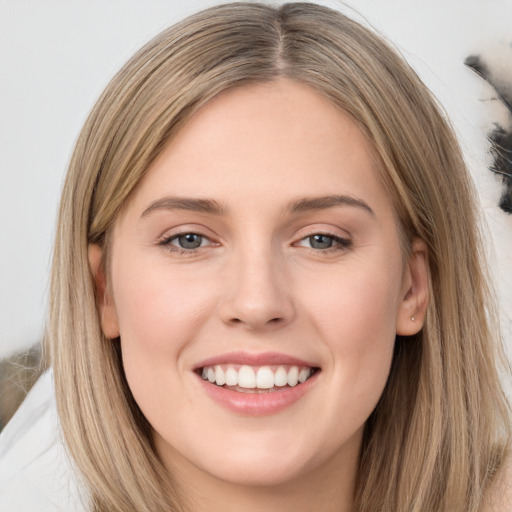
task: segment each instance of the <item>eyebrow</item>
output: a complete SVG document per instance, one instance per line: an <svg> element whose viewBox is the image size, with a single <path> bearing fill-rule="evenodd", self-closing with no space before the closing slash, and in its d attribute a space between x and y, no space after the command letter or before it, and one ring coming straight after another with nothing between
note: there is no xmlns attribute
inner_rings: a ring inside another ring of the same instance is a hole
<svg viewBox="0 0 512 512"><path fill-rule="evenodd" d="M165 197L152 202L143 212L141 217L145 217L150 213L156 210L187 210L211 214L221 216L226 215L227 209L217 201L210 199L172 197Z"/></svg>
<svg viewBox="0 0 512 512"><path fill-rule="evenodd" d="M196 198L187 198L171 196L167 196L151 203L143 212L141 217L145 217L152 212L158 210L184 210L193 211L221 216L226 215L229 209L217 201L212 199ZM320 197L306 198L290 202L285 208L283 213L302 213L308 211L326 209L341 206L348 206L360 208L366 211L375 217L375 213L367 203L360 199L347 195L329 195Z"/></svg>
<svg viewBox="0 0 512 512"><path fill-rule="evenodd" d="M363 200L347 195L329 195L329 196L306 198L291 202L286 208L284 212L295 213L301 213L306 211L326 209L341 206L348 206L361 208L375 217L375 213L371 207Z"/></svg>

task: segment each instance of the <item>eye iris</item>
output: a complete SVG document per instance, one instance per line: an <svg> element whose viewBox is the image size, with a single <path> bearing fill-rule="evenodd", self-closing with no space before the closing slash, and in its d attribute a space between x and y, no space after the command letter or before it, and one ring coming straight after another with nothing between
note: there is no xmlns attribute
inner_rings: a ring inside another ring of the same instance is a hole
<svg viewBox="0 0 512 512"><path fill-rule="evenodd" d="M317 235L310 236L309 239L311 246L312 247L316 249L324 249L332 247L333 243L333 241L332 237L325 235L319 234L315 234Z"/></svg>
<svg viewBox="0 0 512 512"><path fill-rule="evenodd" d="M189 233L184 235L179 236L177 240L180 246L185 249L191 249L200 248L202 241L202 236L193 233Z"/></svg>

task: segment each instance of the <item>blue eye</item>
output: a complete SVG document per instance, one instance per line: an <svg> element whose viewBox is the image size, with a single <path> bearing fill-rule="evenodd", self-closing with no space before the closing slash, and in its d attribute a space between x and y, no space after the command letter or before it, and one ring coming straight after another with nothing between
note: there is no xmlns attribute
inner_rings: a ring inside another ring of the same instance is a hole
<svg viewBox="0 0 512 512"><path fill-rule="evenodd" d="M173 241L175 240L180 247L184 249L194 249L199 248L202 244L203 240L203 236L193 233L186 233L188 234L181 235L174 238Z"/></svg>
<svg viewBox="0 0 512 512"><path fill-rule="evenodd" d="M205 237L199 234L190 232L191 233L183 233L168 237L160 241L159 244L168 248L172 251L193 251L208 244L209 240Z"/></svg>
<svg viewBox="0 0 512 512"><path fill-rule="evenodd" d="M334 242L333 237L326 235L321 234L317 234L309 237L308 236L308 240L312 248L319 249L326 249L331 248Z"/></svg>
<svg viewBox="0 0 512 512"><path fill-rule="evenodd" d="M316 233L316 234L306 237L299 242L299 246L309 247L316 250L340 250L348 248L351 244L351 241L337 236L326 234L320 233Z"/></svg>

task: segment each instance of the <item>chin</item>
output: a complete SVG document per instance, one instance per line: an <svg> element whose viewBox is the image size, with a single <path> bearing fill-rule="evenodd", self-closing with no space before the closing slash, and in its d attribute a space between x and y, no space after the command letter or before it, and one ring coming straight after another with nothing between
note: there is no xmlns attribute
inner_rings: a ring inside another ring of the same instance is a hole
<svg viewBox="0 0 512 512"><path fill-rule="evenodd" d="M279 461L275 457L262 458L258 459L242 457L237 457L236 460L226 459L220 465L218 464L208 473L215 478L234 485L257 487L266 487L283 485L294 481L307 471L307 465L289 460L284 460L283 456Z"/></svg>
<svg viewBox="0 0 512 512"><path fill-rule="evenodd" d="M221 442L217 436L196 436L194 445L186 443L178 450L167 443L159 436L155 437L156 448L170 473L180 473L189 480L199 481L207 475L211 479L235 486L265 487L278 486L292 482L322 462L318 460L318 450L314 450L317 443L295 438L292 442L290 434L286 436L260 432L250 434L246 431L244 435L233 433L229 438L229 443L224 438Z"/></svg>

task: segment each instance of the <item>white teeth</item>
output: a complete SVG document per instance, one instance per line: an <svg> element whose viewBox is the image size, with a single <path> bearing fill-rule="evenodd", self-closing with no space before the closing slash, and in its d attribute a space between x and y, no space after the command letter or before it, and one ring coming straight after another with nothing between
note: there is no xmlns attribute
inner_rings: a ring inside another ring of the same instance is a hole
<svg viewBox="0 0 512 512"><path fill-rule="evenodd" d="M305 382L310 375L311 374L311 370L307 368L303 368L299 371L298 380L301 383Z"/></svg>
<svg viewBox="0 0 512 512"><path fill-rule="evenodd" d="M288 375L285 368L283 366L279 366L275 374L275 385L279 387L280 387L284 386L288 384Z"/></svg>
<svg viewBox="0 0 512 512"><path fill-rule="evenodd" d="M269 367L264 366L258 369L256 376L256 387L262 389L269 389L274 387L274 374Z"/></svg>
<svg viewBox="0 0 512 512"><path fill-rule="evenodd" d="M249 366L244 365L240 367L238 374L238 385L243 388L256 388L256 376L254 370Z"/></svg>
<svg viewBox="0 0 512 512"><path fill-rule="evenodd" d="M297 385L298 381L298 376L299 372L298 367L295 366L291 367L288 373L288 385L293 387Z"/></svg>
<svg viewBox="0 0 512 512"><path fill-rule="evenodd" d="M215 369L215 380L216 384L220 386L225 384L226 380L224 371L223 370L220 366L216 366Z"/></svg>
<svg viewBox="0 0 512 512"><path fill-rule="evenodd" d="M313 374L313 369L308 367L303 367L293 366L289 367L281 366L273 369L268 366L264 366L256 368L246 365L240 366L238 371L235 366L227 365L217 365L209 367L203 367L201 374L203 379L221 386L237 386L248 389L254 388L261 389L271 389L275 387L283 387L287 385L293 387L300 383L304 382Z"/></svg>
<svg viewBox="0 0 512 512"><path fill-rule="evenodd" d="M238 385L238 372L232 367L228 367L226 373L225 372L226 380L226 385L230 386L234 386Z"/></svg>

